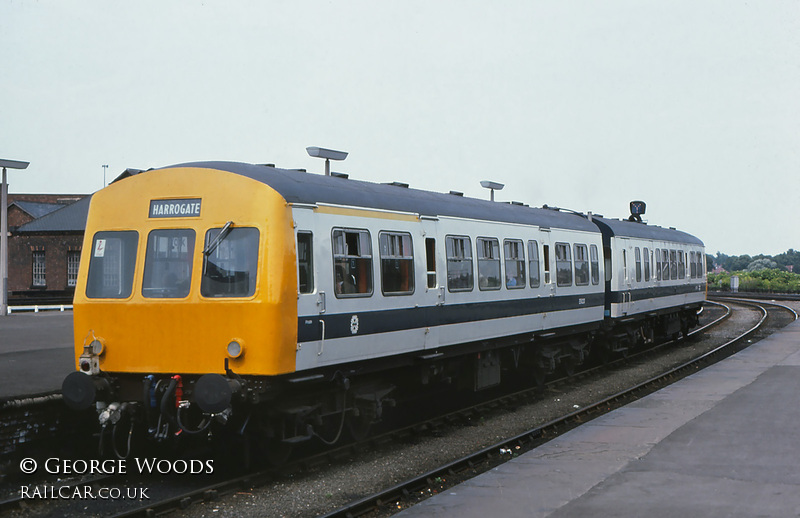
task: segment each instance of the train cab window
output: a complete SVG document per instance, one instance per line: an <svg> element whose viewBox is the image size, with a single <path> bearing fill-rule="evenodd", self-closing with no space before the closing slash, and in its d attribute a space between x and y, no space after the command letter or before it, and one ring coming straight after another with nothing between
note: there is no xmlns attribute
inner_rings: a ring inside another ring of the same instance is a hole
<svg viewBox="0 0 800 518"><path fill-rule="evenodd" d="M136 261L139 234L135 231L104 231L95 233L91 252L86 289L86 297L91 298L109 298L122 299L127 298L132 294L133 279Z"/></svg>
<svg viewBox="0 0 800 518"><path fill-rule="evenodd" d="M523 241L519 240L504 240L504 254L506 278L506 287L509 289L517 289L525 287L525 262Z"/></svg>
<svg viewBox="0 0 800 518"><path fill-rule="evenodd" d="M259 238L259 230L251 227L226 227L210 229L206 232L205 241L203 271L201 282L201 296L206 297L248 297L254 295L256 286Z"/></svg>
<svg viewBox="0 0 800 518"><path fill-rule="evenodd" d="M529 274L530 283L530 287L535 288L540 287L540 272L538 244L537 241L528 241Z"/></svg>
<svg viewBox="0 0 800 518"><path fill-rule="evenodd" d="M600 281L599 270L599 262L598 247L595 245L590 245L590 255L591 273L592 285L598 285Z"/></svg>
<svg viewBox="0 0 800 518"><path fill-rule="evenodd" d="M312 232L297 232L297 250L298 272L298 291L302 294L312 293L314 289L313 257Z"/></svg>
<svg viewBox="0 0 800 518"><path fill-rule="evenodd" d="M678 277L677 258L677 254L676 250L670 250L670 279L675 281Z"/></svg>
<svg viewBox="0 0 800 518"><path fill-rule="evenodd" d="M500 257L499 248L499 241L494 238L478 238L477 243L479 288L482 290L491 290L500 289L501 285Z"/></svg>
<svg viewBox="0 0 800 518"><path fill-rule="evenodd" d="M189 294L192 272L192 267L194 254L195 232L190 229L162 229L149 232L145 258L144 273L142 288L142 295L147 298L184 298Z"/></svg>
<svg viewBox="0 0 800 518"><path fill-rule="evenodd" d="M669 251L669 250L664 249L660 252L662 252L662 279L666 281L670 279Z"/></svg>
<svg viewBox="0 0 800 518"><path fill-rule="evenodd" d="M555 243L556 265L556 274L557 286L572 286L572 259L569 244L565 243Z"/></svg>
<svg viewBox="0 0 800 518"><path fill-rule="evenodd" d="M447 278L448 290L452 292L457 291L471 291L474 286L471 241L469 237L453 236L447 236L446 241L447 267Z"/></svg>
<svg viewBox="0 0 800 518"><path fill-rule="evenodd" d="M379 236L381 267L382 290L385 295L407 295L414 293L414 283L413 252L411 235L407 233L397 233L381 232Z"/></svg>
<svg viewBox="0 0 800 518"><path fill-rule="evenodd" d="M436 242L435 238L426 238L425 242L426 246L426 256L427 278L427 288L432 289L437 287L436 262L435 244Z"/></svg>
<svg viewBox="0 0 800 518"><path fill-rule="evenodd" d="M634 249L635 253L635 264L636 282L641 282L642 278L642 265L641 252L639 246Z"/></svg>
<svg viewBox="0 0 800 518"><path fill-rule="evenodd" d="M686 276L686 269L685 252L682 250L678 250L678 278L683 280Z"/></svg>
<svg viewBox="0 0 800 518"><path fill-rule="evenodd" d="M334 291L337 297L360 297L371 296L373 292L373 284L371 241L369 232L365 230L333 229Z"/></svg>
<svg viewBox="0 0 800 518"><path fill-rule="evenodd" d="M650 265L651 259L649 249L646 247L643 248L644 272L644 282L650 282L651 263Z"/></svg>
<svg viewBox="0 0 800 518"><path fill-rule="evenodd" d="M587 245L583 244L574 244L574 250L575 262L574 266L575 272L575 284L581 286L585 286L589 284L590 274Z"/></svg>

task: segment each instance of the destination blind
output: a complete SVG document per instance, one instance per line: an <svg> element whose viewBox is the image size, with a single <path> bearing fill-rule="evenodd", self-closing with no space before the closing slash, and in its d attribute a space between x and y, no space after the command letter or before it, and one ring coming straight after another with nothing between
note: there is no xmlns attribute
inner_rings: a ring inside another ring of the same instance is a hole
<svg viewBox="0 0 800 518"><path fill-rule="evenodd" d="M149 215L150 218L168 218L191 217L199 217L201 210L201 198L193 198L191 199L173 199L151 200L150 204Z"/></svg>

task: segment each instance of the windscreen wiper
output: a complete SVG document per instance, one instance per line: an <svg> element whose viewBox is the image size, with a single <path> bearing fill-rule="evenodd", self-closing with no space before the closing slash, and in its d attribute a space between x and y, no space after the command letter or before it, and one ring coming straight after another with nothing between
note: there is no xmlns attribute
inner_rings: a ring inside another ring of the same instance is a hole
<svg viewBox="0 0 800 518"><path fill-rule="evenodd" d="M222 228L215 238L209 243L203 251L203 255L207 256L214 252L219 245L227 236L230 232L233 221L228 221Z"/></svg>

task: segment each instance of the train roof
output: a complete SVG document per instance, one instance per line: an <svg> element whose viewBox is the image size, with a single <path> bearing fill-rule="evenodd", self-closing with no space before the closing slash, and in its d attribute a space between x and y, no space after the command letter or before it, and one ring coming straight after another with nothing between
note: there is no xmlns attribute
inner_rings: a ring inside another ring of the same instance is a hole
<svg viewBox="0 0 800 518"><path fill-rule="evenodd" d="M433 217L444 216L533 225L544 227L568 229L590 232L598 232L598 228L582 216L573 214L501 202L494 202L455 195L414 189L395 184L382 184L284 169L267 166L233 162L194 162L161 168L156 171L180 167L204 168L225 171L244 176L268 185L280 194L288 203L309 204L320 203L412 213Z"/></svg>
<svg viewBox="0 0 800 518"><path fill-rule="evenodd" d="M593 220L600 228L604 236L629 237L681 243L704 246L704 243L699 239L685 232L677 230L673 228L666 228L644 224L627 220L609 219L593 216Z"/></svg>

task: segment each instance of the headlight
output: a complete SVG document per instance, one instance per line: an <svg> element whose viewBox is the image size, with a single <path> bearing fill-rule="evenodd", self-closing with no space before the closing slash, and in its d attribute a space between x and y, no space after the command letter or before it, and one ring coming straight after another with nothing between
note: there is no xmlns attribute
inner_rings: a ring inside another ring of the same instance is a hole
<svg viewBox="0 0 800 518"><path fill-rule="evenodd" d="M243 354L244 350L243 344L242 344L241 340L235 339L228 343L227 348L227 354L232 358L239 358Z"/></svg>

